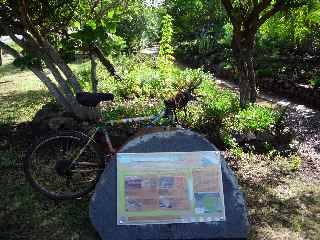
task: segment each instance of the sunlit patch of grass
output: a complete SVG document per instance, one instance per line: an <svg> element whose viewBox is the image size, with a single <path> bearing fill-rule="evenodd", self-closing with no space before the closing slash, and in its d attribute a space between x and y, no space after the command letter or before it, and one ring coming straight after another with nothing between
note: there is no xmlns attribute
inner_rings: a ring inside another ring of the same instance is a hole
<svg viewBox="0 0 320 240"><path fill-rule="evenodd" d="M17 123L27 121L31 121L36 112L40 109L42 105L46 103L52 99L49 95L45 87L35 75L30 71L25 70L23 71L15 67L9 62L5 62L3 66L0 67L0 103L1 101L0 116L0 124L16 122Z"/></svg>
<svg viewBox="0 0 320 240"><path fill-rule="evenodd" d="M267 161L261 158L255 161L253 156L252 161L240 162L240 166L237 173L240 183L246 195L249 218L252 228L250 239L317 239L320 234L320 223L319 219L320 213L320 187L316 181L310 181L299 176L299 174L290 172L290 165L285 163L285 159L274 159L273 162L269 160Z"/></svg>
<svg viewBox="0 0 320 240"><path fill-rule="evenodd" d="M320 208L320 188L316 182L307 182L303 179L298 178L285 178L276 186L264 186L260 188L263 190L246 188L246 191L249 196L248 202L249 206L249 214L253 226L252 239L317 239L320 235L320 224L319 220Z"/></svg>

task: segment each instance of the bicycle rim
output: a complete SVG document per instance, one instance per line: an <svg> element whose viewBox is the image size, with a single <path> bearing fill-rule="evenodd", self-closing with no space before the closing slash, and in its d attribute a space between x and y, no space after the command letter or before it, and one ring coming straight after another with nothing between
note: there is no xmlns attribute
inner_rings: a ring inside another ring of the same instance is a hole
<svg viewBox="0 0 320 240"><path fill-rule="evenodd" d="M88 139L82 136L75 134L68 135L60 134L45 139L39 142L27 155L24 162L24 168L27 180L30 182L33 187L51 199L69 199L78 198L90 192L94 187L104 167L104 162L100 154L95 151L92 145L87 146L77 161L73 161L83 147L86 143Z"/></svg>

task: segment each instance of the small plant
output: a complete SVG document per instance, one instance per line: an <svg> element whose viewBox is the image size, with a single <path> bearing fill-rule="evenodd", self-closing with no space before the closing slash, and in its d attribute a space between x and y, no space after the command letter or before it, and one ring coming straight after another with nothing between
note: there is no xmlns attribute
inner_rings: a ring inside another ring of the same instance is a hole
<svg viewBox="0 0 320 240"><path fill-rule="evenodd" d="M300 156L296 154L294 156L293 154L290 158L290 170L293 172L295 172L299 170L301 166L302 162L302 160Z"/></svg>
<svg viewBox="0 0 320 240"><path fill-rule="evenodd" d="M238 146L237 146L235 147L234 147L230 149L230 153L238 160L244 159L243 158L245 153L244 152L242 148Z"/></svg>
<svg viewBox="0 0 320 240"><path fill-rule="evenodd" d="M310 85L315 88L320 88L320 74L316 75L310 80Z"/></svg>

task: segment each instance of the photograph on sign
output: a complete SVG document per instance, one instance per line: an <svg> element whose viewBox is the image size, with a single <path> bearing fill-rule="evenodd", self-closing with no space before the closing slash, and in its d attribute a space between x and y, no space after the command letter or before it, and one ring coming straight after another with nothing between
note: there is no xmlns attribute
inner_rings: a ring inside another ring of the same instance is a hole
<svg viewBox="0 0 320 240"><path fill-rule="evenodd" d="M164 224L169 223L207 222L218 221L225 221L225 212L221 168L220 152L210 151L205 152L172 152L150 153L117 153L117 215L118 225Z"/></svg>

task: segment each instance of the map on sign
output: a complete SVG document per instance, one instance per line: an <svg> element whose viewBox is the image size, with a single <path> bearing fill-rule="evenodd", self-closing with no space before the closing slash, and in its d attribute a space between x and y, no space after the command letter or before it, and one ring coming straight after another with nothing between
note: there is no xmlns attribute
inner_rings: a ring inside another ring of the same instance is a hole
<svg viewBox="0 0 320 240"><path fill-rule="evenodd" d="M150 224L175 223L225 221L225 212L221 170L220 156L219 152L207 151L209 152L172 152L150 153L119 153L117 156L117 215L118 225L131 225Z"/></svg>

